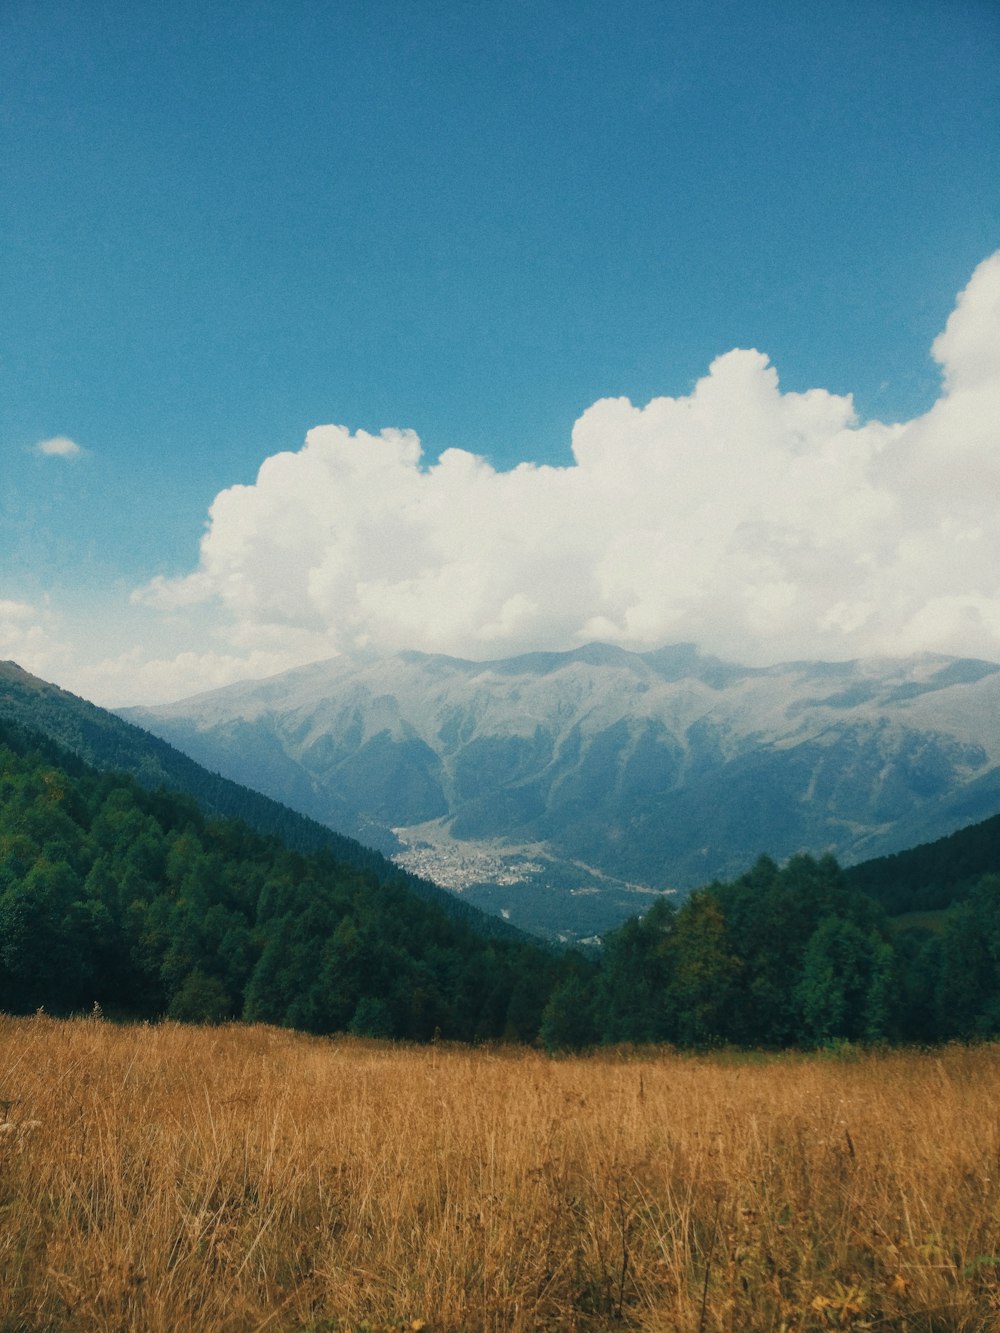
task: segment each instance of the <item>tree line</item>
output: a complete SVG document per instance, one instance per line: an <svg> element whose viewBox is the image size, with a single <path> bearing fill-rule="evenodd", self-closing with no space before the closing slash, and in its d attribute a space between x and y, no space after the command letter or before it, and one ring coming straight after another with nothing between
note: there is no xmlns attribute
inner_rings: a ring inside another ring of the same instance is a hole
<svg viewBox="0 0 1000 1333"><path fill-rule="evenodd" d="M1000 1036L1000 874L985 874L966 884L949 908L914 919L911 913L891 918L878 900L856 889L832 856L815 859L802 854L781 867L765 856L744 876L695 891L676 909L662 899L644 916L629 921L607 938L600 966L589 993L571 979L560 981L546 1016L565 1025L549 1037L564 1035L565 1043L668 1042L684 1046L722 1044L774 1048L849 1042L929 1043Z"/></svg>
<svg viewBox="0 0 1000 1333"><path fill-rule="evenodd" d="M600 958L550 949L524 939L489 937L413 892L404 877L394 880L340 860L330 850L296 851L236 820L209 818L189 795L144 789L127 775L97 771L38 733L6 721L0 724L0 1009L15 1013L87 1011L97 1004L108 1016L205 1022L239 1019L329 1033L342 1031L415 1040L538 1042L554 1050L617 1042L783 1047L841 1041L932 1042L1000 1033L1000 876L987 872L965 879L947 906L918 920L892 915L831 858L795 857L782 868L764 856L745 876L698 890L676 906L665 898L606 937Z"/></svg>

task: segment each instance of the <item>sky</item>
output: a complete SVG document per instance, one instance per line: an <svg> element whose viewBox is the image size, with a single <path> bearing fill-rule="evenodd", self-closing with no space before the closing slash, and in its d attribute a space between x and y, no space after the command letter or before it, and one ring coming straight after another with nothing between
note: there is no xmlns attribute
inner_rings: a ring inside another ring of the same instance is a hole
<svg viewBox="0 0 1000 1333"><path fill-rule="evenodd" d="M641 650L684 641L741 663L935 652L1000 659L1000 7L992 0L365 0L130 3L5 0L0 7L0 656L106 706L160 702L344 652L413 649L487 659L602 640Z"/></svg>

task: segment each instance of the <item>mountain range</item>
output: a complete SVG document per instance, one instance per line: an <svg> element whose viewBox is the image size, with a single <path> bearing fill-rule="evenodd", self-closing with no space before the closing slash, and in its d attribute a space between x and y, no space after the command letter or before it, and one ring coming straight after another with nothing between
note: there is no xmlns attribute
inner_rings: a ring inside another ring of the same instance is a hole
<svg viewBox="0 0 1000 1333"><path fill-rule="evenodd" d="M528 1041L552 1050L621 1043L782 1047L845 1040L925 1042L997 1036L1000 977L1000 814L927 844L843 869L832 856L793 855L782 868L766 855L730 882L717 880L674 904L664 896L604 936L597 951L548 949L329 829L204 769L152 735L5 662L0 665L0 1010L11 1013L103 1013L127 1019L215 1022L232 1019L386 1038ZM217 817L236 805L269 833L263 839L242 819Z"/></svg>
<svg viewBox="0 0 1000 1333"><path fill-rule="evenodd" d="M577 650L482 663L412 652L383 656L341 657L155 708L124 710L122 714L213 770L382 851L405 866L524 928L580 939L642 909L652 895L739 874L763 851L782 861L797 852L832 852L847 865L937 838L1000 810L1000 664L932 655L835 663L797 662L762 668L727 663L682 644L642 655L596 643Z"/></svg>

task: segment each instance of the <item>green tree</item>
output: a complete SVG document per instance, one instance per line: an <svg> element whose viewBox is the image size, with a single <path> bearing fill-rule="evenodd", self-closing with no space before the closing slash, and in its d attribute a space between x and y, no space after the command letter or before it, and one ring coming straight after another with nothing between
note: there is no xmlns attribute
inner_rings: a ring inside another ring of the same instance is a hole
<svg viewBox="0 0 1000 1333"><path fill-rule="evenodd" d="M83 887L71 867L64 861L52 863L42 857L33 864L23 879L10 886L0 898L0 1005L9 1010L24 1013L43 1006L55 1012L65 1012L87 1005L93 974L93 953L86 912L79 900Z"/></svg>
<svg viewBox="0 0 1000 1333"><path fill-rule="evenodd" d="M667 942L669 977L667 989L668 1025L671 1036L683 1045L704 1045L728 1038L732 1021L734 988L741 964L733 949L720 901L708 890L697 890L689 896L679 910Z"/></svg>
<svg viewBox="0 0 1000 1333"><path fill-rule="evenodd" d="M797 995L801 1007L803 1036L808 1040L820 1042L841 1038L852 1040L881 1039L888 1036L892 1021L893 957L891 949L874 931L865 932L853 922L829 916L817 927L806 949Z"/></svg>
<svg viewBox="0 0 1000 1333"><path fill-rule="evenodd" d="M234 1006L231 998L218 978L205 975L199 968L195 968L186 978L173 997L168 1008L168 1017L180 1022L202 1024L215 1024L234 1017Z"/></svg>
<svg viewBox="0 0 1000 1333"><path fill-rule="evenodd" d="M379 997L365 996L360 999L348 1028L354 1035L378 1038L389 1038L395 1035L395 1024L391 1009L387 1001Z"/></svg>
<svg viewBox="0 0 1000 1333"><path fill-rule="evenodd" d="M595 1021L601 1040L607 1043L643 1043L663 1040L668 1033L667 999L670 971L669 939L675 923L675 908L666 898L659 898L643 917L631 918L605 939L595 1005Z"/></svg>
<svg viewBox="0 0 1000 1333"><path fill-rule="evenodd" d="M539 1029L539 1040L546 1050L553 1051L566 1049L578 1050L594 1043L596 1035L590 989L583 978L575 973L570 973L559 982L552 992L542 1012Z"/></svg>

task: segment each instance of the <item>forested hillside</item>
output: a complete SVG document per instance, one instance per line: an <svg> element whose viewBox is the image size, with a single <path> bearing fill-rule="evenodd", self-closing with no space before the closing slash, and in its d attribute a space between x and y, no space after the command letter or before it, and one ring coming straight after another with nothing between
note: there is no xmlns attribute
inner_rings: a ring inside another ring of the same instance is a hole
<svg viewBox="0 0 1000 1333"><path fill-rule="evenodd" d="M1000 1034L1000 874L968 875L968 860L923 848L953 887L951 907L926 919L890 916L829 858L794 857L783 869L765 857L738 879L697 890L675 908L667 898L606 937L601 960L545 950L518 939L489 939L411 892L403 879L383 880L322 850L303 854L236 821L208 818L187 795L142 789L130 776L99 772L39 734L0 721L0 1008L12 1012L102 1010L117 1017L263 1021L321 1033L340 1031L414 1039L539 1041L550 1049L625 1042L666 1042L699 1047L725 1042L775 1048L837 1041L934 1041Z"/></svg>
<svg viewBox="0 0 1000 1333"><path fill-rule="evenodd" d="M298 853L236 821L208 819L189 796L143 790L127 775L99 773L44 738L9 723L0 723L0 1008L13 1012L82 1010L96 1004L118 1016L207 1020L241 1017L320 1032L342 1030L425 1039L430 1037L534 1039L555 959L526 943L489 940L412 893L401 879L389 883L336 859L328 850Z"/></svg>
<svg viewBox="0 0 1000 1333"><path fill-rule="evenodd" d="M969 893L985 874L1000 874L1000 814L940 839L891 855L870 860L849 869L845 874L852 885L875 898L892 914L945 909Z"/></svg>
<svg viewBox="0 0 1000 1333"><path fill-rule="evenodd" d="M210 816L242 820L261 834L277 836L288 849L305 853L326 849L339 860L381 880L404 881L414 894L435 901L448 915L474 923L479 932L513 938L519 933L499 919L477 910L424 878L404 872L380 853L255 791L206 769L168 743L129 722L23 670L13 662L0 662L0 716L49 738L69 752L100 770L128 773L146 790L168 789L192 796L201 810Z"/></svg>
<svg viewBox="0 0 1000 1333"><path fill-rule="evenodd" d="M890 918L876 900L857 890L833 859L799 856L780 868L766 856L740 878L696 891L675 911L664 901L608 938L595 997L595 1035L603 1041L671 1041L685 1046L720 1042L771 1047L823 1044L833 1040L931 1042L1000 1034L1000 874L983 875L966 887L964 898L932 919Z"/></svg>

